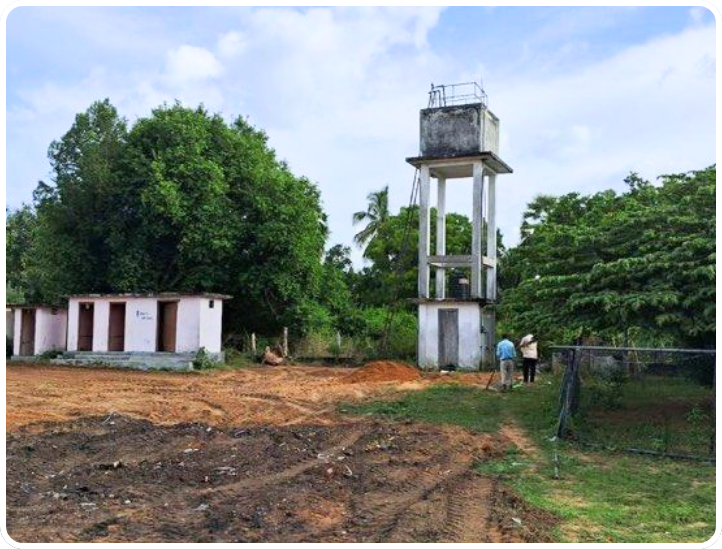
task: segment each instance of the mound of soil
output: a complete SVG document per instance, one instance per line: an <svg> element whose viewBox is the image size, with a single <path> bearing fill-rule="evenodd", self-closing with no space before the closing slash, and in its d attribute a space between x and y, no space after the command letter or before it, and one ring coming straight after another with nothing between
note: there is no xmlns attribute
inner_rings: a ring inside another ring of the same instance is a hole
<svg viewBox="0 0 722 549"><path fill-rule="evenodd" d="M389 361L376 361L368 364L350 374L342 380L346 383L392 382L416 381L421 379L421 374L417 369L409 365L401 363Z"/></svg>

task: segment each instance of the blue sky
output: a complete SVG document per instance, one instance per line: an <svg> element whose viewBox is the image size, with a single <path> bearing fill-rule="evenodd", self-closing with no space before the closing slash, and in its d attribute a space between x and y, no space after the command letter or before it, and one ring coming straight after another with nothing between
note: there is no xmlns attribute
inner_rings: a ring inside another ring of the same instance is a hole
<svg viewBox="0 0 722 549"><path fill-rule="evenodd" d="M46 149L93 100L108 97L131 122L161 103L177 99L193 107L200 102L229 118L242 114L267 131L272 145L298 175L306 175L319 184L332 231L329 244L352 241L351 213L365 207L367 194L388 184L394 211L407 201L414 170L403 159L418 152L418 110L425 106L429 84L483 79L491 109L501 120L501 155L516 171L500 179L498 197L499 224L508 243L515 244L524 206L538 193L592 192L608 188L623 189L622 178L632 169L653 180L659 174L699 169L715 163L715 18L702 7L627 8L623 7L573 8L484 7L448 8L162 8L134 7L81 8L19 7L7 19L7 204L12 208L30 200L37 180L50 178ZM447 202L452 211L470 214L470 182L450 184Z"/></svg>

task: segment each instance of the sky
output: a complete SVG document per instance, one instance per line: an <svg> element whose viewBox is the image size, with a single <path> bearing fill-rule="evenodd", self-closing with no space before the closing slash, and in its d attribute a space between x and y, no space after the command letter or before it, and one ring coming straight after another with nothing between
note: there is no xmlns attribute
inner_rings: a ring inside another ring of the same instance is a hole
<svg viewBox="0 0 722 549"><path fill-rule="evenodd" d="M131 123L162 103L178 100L191 107L201 103L230 120L241 114L268 133L270 144L296 175L307 176L319 186L330 229L329 246L340 242L349 246L360 227L352 225L352 213L366 208L368 194L389 185L392 212L407 204L415 170L404 159L419 154L419 110L427 106L429 85L481 80L493 111L500 120L500 156L515 172L497 178L497 217L506 245L517 244L524 207L538 194L591 193L607 189L624 190L623 178L632 170L651 180L662 174L700 169L715 163L715 17L704 7L602 7L594 8L466 7L452 8L40 7L21 6L11 11L7 20L7 204L10 209L30 201L37 181L51 179L46 148L69 129L76 113L83 111L95 100L108 98ZM447 210L471 215L471 182L456 179L447 185ZM361 250L354 248L354 261L361 265Z"/></svg>

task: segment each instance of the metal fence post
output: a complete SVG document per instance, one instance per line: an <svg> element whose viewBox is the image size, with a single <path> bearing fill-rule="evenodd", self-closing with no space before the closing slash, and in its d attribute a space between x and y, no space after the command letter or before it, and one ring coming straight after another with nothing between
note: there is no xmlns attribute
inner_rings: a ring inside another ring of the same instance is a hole
<svg viewBox="0 0 722 549"><path fill-rule="evenodd" d="M712 432L710 438L710 447L709 451L710 455L714 455L716 451L716 364L714 364L713 377L712 392L713 390L712 399L711 418Z"/></svg>
<svg viewBox="0 0 722 549"><path fill-rule="evenodd" d="M575 350L565 353L566 363L563 377L561 385L560 400L560 408L558 426L556 436L559 438L565 438L567 431L567 423L569 411L569 400L570 384L572 365L575 360Z"/></svg>

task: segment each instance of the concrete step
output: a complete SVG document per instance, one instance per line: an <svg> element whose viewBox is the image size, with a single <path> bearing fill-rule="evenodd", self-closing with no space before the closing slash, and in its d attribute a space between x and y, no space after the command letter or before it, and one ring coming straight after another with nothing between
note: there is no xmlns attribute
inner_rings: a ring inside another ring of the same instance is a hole
<svg viewBox="0 0 722 549"><path fill-rule="evenodd" d="M113 352L83 352L71 351L63 353L59 358L50 361L55 364L92 365L114 366L144 370L155 369L169 369L183 371L191 370L196 353ZM222 354L215 358L223 360Z"/></svg>
<svg viewBox="0 0 722 549"><path fill-rule="evenodd" d="M92 351L67 351L63 353L63 357L72 358L104 357L113 358L129 358L133 353L127 352L118 352L100 351L96 352Z"/></svg>

